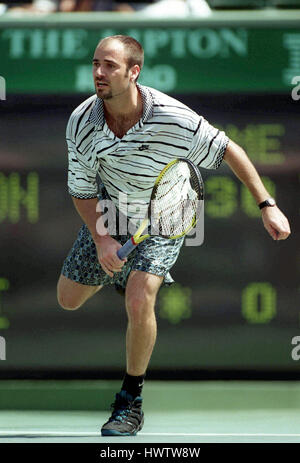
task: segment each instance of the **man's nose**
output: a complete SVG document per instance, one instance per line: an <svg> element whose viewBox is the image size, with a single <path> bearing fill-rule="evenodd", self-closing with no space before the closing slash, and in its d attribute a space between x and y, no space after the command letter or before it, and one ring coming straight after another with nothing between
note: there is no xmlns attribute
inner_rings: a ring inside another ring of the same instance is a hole
<svg viewBox="0 0 300 463"><path fill-rule="evenodd" d="M103 67L102 67L99 65L96 70L95 73L97 77L105 75L104 74Z"/></svg>

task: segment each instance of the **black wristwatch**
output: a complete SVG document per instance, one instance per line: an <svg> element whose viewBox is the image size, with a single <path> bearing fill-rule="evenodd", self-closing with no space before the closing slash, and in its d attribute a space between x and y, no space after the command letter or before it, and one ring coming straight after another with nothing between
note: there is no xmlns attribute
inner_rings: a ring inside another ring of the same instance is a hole
<svg viewBox="0 0 300 463"><path fill-rule="evenodd" d="M258 205L260 209L263 209L265 207L272 207L276 205L276 203L275 199L270 197L271 198L269 198L262 202Z"/></svg>

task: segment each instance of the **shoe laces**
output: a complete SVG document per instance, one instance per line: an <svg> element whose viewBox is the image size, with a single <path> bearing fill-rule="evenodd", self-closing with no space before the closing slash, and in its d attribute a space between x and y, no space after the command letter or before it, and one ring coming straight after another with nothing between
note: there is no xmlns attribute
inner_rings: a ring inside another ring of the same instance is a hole
<svg viewBox="0 0 300 463"><path fill-rule="evenodd" d="M133 406L133 401L126 399L121 395L118 393L117 395L116 393L116 398L115 402L111 404L111 408L113 412L109 421L118 421L123 422L126 418L128 414L131 410Z"/></svg>

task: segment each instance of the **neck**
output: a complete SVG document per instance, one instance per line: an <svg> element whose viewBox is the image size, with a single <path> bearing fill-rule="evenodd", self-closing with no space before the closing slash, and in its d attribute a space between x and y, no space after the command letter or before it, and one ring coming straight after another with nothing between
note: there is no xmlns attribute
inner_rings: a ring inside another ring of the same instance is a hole
<svg viewBox="0 0 300 463"><path fill-rule="evenodd" d="M137 116L142 114L142 99L136 85L132 86L134 87L129 87L128 90L121 94L114 97L110 100L104 100L104 106L106 118L116 120L131 117Z"/></svg>
<svg viewBox="0 0 300 463"><path fill-rule="evenodd" d="M135 86L135 92L129 97L124 98L114 97L114 100L117 99L117 107L114 101L109 100L109 102L105 101L104 104L104 109L106 122L111 131L119 138L122 138L139 120L142 116L143 111L143 107L142 98L137 88Z"/></svg>

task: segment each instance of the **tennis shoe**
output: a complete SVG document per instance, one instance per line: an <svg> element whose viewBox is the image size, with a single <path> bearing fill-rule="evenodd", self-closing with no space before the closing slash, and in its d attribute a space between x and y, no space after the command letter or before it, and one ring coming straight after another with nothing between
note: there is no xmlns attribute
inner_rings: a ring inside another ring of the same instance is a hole
<svg viewBox="0 0 300 463"><path fill-rule="evenodd" d="M116 396L115 402L111 406L112 410L112 414L108 421L102 426L101 431L102 436L134 436L142 429L144 422L144 414L142 410L142 397L138 396L134 398L124 390L121 390Z"/></svg>

